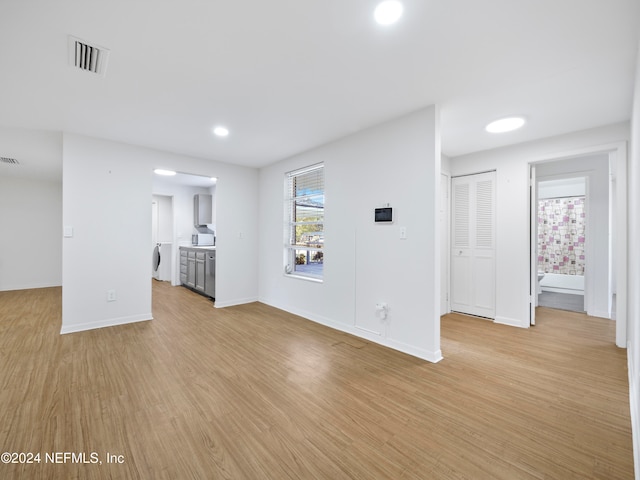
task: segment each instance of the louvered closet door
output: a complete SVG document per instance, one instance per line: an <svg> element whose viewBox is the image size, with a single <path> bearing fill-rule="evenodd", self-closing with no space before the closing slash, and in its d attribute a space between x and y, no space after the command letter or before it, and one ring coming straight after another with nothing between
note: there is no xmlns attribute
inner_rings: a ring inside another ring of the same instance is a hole
<svg viewBox="0 0 640 480"><path fill-rule="evenodd" d="M495 319L495 172L452 178L452 228L451 251L451 310Z"/></svg>

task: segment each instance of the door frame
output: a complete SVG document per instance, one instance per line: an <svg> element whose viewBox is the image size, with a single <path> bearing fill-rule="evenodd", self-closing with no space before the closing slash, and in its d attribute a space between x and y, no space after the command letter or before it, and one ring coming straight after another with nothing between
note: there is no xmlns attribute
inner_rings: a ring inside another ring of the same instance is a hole
<svg viewBox="0 0 640 480"><path fill-rule="evenodd" d="M608 155L611 178L616 183L615 244L611 247L615 248L617 256L615 260L617 289L616 298L616 345L621 348L626 348L627 344L627 218L627 159L628 147L626 141L598 145L570 151L543 155L528 162L527 175L531 179L532 169L535 176L535 165L539 164L597 154L604 154ZM531 293L536 285L532 285L534 274L530 266L528 288ZM529 264L533 265L533 253L536 249L530 244L530 258ZM532 209L536 206L529 200L530 215L534 214ZM529 294L529 309L534 298ZM530 228L530 241L533 241L533 235Z"/></svg>
<svg viewBox="0 0 640 480"><path fill-rule="evenodd" d="M529 299L529 310L530 326L536 326L536 308L538 304L538 282L537 278L538 272L538 258L537 244L538 228L538 189L536 169L536 164L529 164L529 188L530 242L530 252Z"/></svg>
<svg viewBox="0 0 640 480"><path fill-rule="evenodd" d="M443 236L445 237L445 244L441 246L441 299L440 314L444 315L451 312L450 305L451 276L450 273L450 247L451 235L450 231L451 227L451 174L441 171L441 187L443 182L445 183L447 188L445 201L441 207L445 210L440 214L444 221L442 227L444 231L441 231L441 241ZM440 201L442 202L443 191L440 191ZM446 299L442 306L442 299L443 293Z"/></svg>

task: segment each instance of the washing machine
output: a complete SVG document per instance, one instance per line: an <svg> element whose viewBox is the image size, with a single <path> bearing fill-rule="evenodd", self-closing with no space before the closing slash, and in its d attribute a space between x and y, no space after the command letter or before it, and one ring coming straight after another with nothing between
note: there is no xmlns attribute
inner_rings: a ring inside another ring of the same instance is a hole
<svg viewBox="0 0 640 480"><path fill-rule="evenodd" d="M156 280L165 281L171 281L171 269L172 247L172 242L162 242L155 244L152 255L152 275Z"/></svg>

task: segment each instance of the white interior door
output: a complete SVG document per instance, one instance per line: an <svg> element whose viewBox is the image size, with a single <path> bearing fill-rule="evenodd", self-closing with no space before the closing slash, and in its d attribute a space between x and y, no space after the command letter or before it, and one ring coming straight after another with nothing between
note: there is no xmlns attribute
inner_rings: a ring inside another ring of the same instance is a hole
<svg viewBox="0 0 640 480"><path fill-rule="evenodd" d="M537 192L536 169L535 165L531 165L530 168L530 233L530 295L529 299L530 321L530 325L535 325L535 318L536 308L538 301L538 241L538 207Z"/></svg>
<svg viewBox="0 0 640 480"><path fill-rule="evenodd" d="M495 172L453 178L451 186L452 198L452 215L451 268L451 309L450 310L495 319L495 223L496 189Z"/></svg>

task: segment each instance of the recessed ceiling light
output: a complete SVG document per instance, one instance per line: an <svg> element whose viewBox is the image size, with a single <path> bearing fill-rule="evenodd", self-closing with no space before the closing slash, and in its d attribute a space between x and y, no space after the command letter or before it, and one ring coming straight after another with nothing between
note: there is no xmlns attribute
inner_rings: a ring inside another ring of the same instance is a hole
<svg viewBox="0 0 640 480"><path fill-rule="evenodd" d="M221 137L225 137L229 135L229 131L226 127L222 126L218 126L213 129L213 133L217 136Z"/></svg>
<svg viewBox="0 0 640 480"><path fill-rule="evenodd" d="M168 176L172 176L176 175L176 172L175 171L160 169L155 169L154 172L155 173L159 175Z"/></svg>
<svg viewBox="0 0 640 480"><path fill-rule="evenodd" d="M374 13L374 17L377 23L381 25L389 25L397 22L403 14L403 6L401 2L397 0L386 0L377 5Z"/></svg>
<svg viewBox="0 0 640 480"><path fill-rule="evenodd" d="M497 120L488 124L485 128L486 131L492 133L503 133L515 130L521 128L525 123L525 119L521 117L510 117Z"/></svg>

